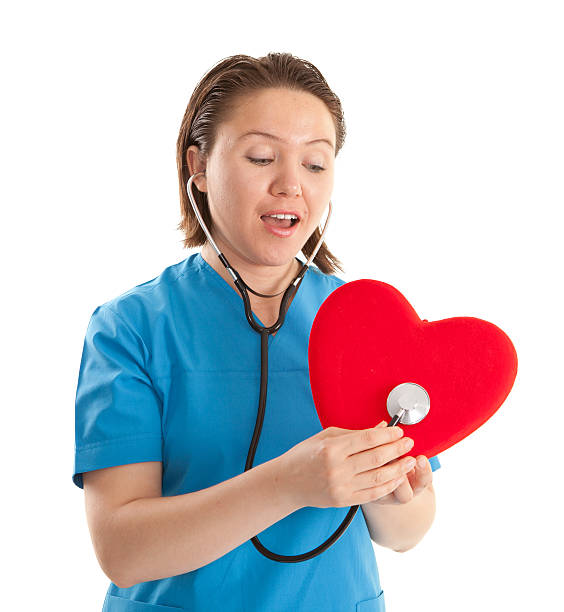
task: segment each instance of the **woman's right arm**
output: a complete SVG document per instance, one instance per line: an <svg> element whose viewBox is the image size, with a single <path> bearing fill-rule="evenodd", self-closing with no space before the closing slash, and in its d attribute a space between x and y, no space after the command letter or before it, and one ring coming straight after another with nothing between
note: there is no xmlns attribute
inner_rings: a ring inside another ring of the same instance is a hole
<svg viewBox="0 0 564 612"><path fill-rule="evenodd" d="M192 571L216 560L300 508L284 488L277 457L217 485L187 494L165 497L161 496L162 462L147 462L123 465L83 473L87 519L96 555L105 574L120 588L127 588L141 582L155 580Z"/></svg>
<svg viewBox="0 0 564 612"><path fill-rule="evenodd" d="M413 468L413 458L401 456L413 446L413 440L404 436L400 427L387 427L384 420L378 427L360 430L329 427L297 444L285 453L215 486L183 495L161 497L162 462L146 462L105 468L83 474L89 528L100 565L109 578L120 587L127 588L138 583L177 575L197 569L214 561L302 507L341 507L364 504L386 496L404 480L404 475Z"/></svg>

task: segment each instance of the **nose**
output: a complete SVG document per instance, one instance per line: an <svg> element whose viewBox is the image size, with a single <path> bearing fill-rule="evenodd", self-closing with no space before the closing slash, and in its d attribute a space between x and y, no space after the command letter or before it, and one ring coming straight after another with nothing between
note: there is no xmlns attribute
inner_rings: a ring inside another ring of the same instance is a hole
<svg viewBox="0 0 564 612"><path fill-rule="evenodd" d="M298 174L296 170L286 165L285 167L281 168L273 184L273 190L276 195L286 195L290 197L294 197L301 196L302 191L300 182L298 178Z"/></svg>

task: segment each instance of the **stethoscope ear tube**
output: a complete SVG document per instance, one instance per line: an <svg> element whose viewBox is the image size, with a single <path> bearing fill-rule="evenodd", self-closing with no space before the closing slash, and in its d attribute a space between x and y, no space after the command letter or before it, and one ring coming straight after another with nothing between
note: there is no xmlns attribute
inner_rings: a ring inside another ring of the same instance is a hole
<svg viewBox="0 0 564 612"><path fill-rule="evenodd" d="M261 370L259 404L256 423L248 454L244 472L252 468L255 455L263 425L267 393L268 373L268 336L278 331L283 324L288 307L299 287L311 262L315 257L322 243L328 224L332 209L331 200L329 204L329 211L322 232L315 248L294 279L284 292L279 311L279 317L275 324L269 327L259 325L253 317L249 296L247 290L261 297L275 297L282 292L271 295L261 294L254 291L247 285L218 248L205 224L192 195L191 188L194 177L198 174L206 174L202 172L191 176L187 183L188 196L195 214L211 245L217 253L218 257L231 276L243 299L246 318L251 327L261 335ZM250 540L257 550L266 557L275 561L289 563L294 563L308 560L322 553L335 543L348 527L360 506L356 505L351 507L342 523L328 539L319 546L308 552L297 555L280 555L271 551L262 545L256 536Z"/></svg>
<svg viewBox="0 0 564 612"><path fill-rule="evenodd" d="M268 295L255 292L242 280L238 274L230 265L226 258L221 252L211 235L202 217L194 199L192 192L192 185L194 177L200 174L205 174L205 170L194 174L187 180L187 194L193 210L202 229L206 235L207 239L230 274L235 282L238 277L246 288L256 295L263 297L274 297L279 294ZM316 246L309 257L307 261L304 265L306 269L310 266L322 244L324 236L326 232L332 212L332 203L330 199L328 206L329 209L322 232ZM296 283L297 277L292 283Z"/></svg>

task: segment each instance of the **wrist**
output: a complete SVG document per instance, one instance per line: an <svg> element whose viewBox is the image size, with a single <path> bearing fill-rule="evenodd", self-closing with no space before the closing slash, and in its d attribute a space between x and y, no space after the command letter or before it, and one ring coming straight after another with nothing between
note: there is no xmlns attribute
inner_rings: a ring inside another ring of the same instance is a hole
<svg viewBox="0 0 564 612"><path fill-rule="evenodd" d="M269 462L270 476L270 480L272 484L273 495L275 495L279 504L290 514L304 507L298 498L287 468L283 454Z"/></svg>

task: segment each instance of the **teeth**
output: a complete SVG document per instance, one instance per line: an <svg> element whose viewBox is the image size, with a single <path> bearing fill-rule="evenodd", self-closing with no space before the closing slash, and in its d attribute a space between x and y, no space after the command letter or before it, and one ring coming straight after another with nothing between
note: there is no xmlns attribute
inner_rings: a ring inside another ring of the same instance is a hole
<svg viewBox="0 0 564 612"><path fill-rule="evenodd" d="M270 215L266 215L264 216L269 216L274 218L283 219L296 219L298 218L294 215L288 214L274 214Z"/></svg>

